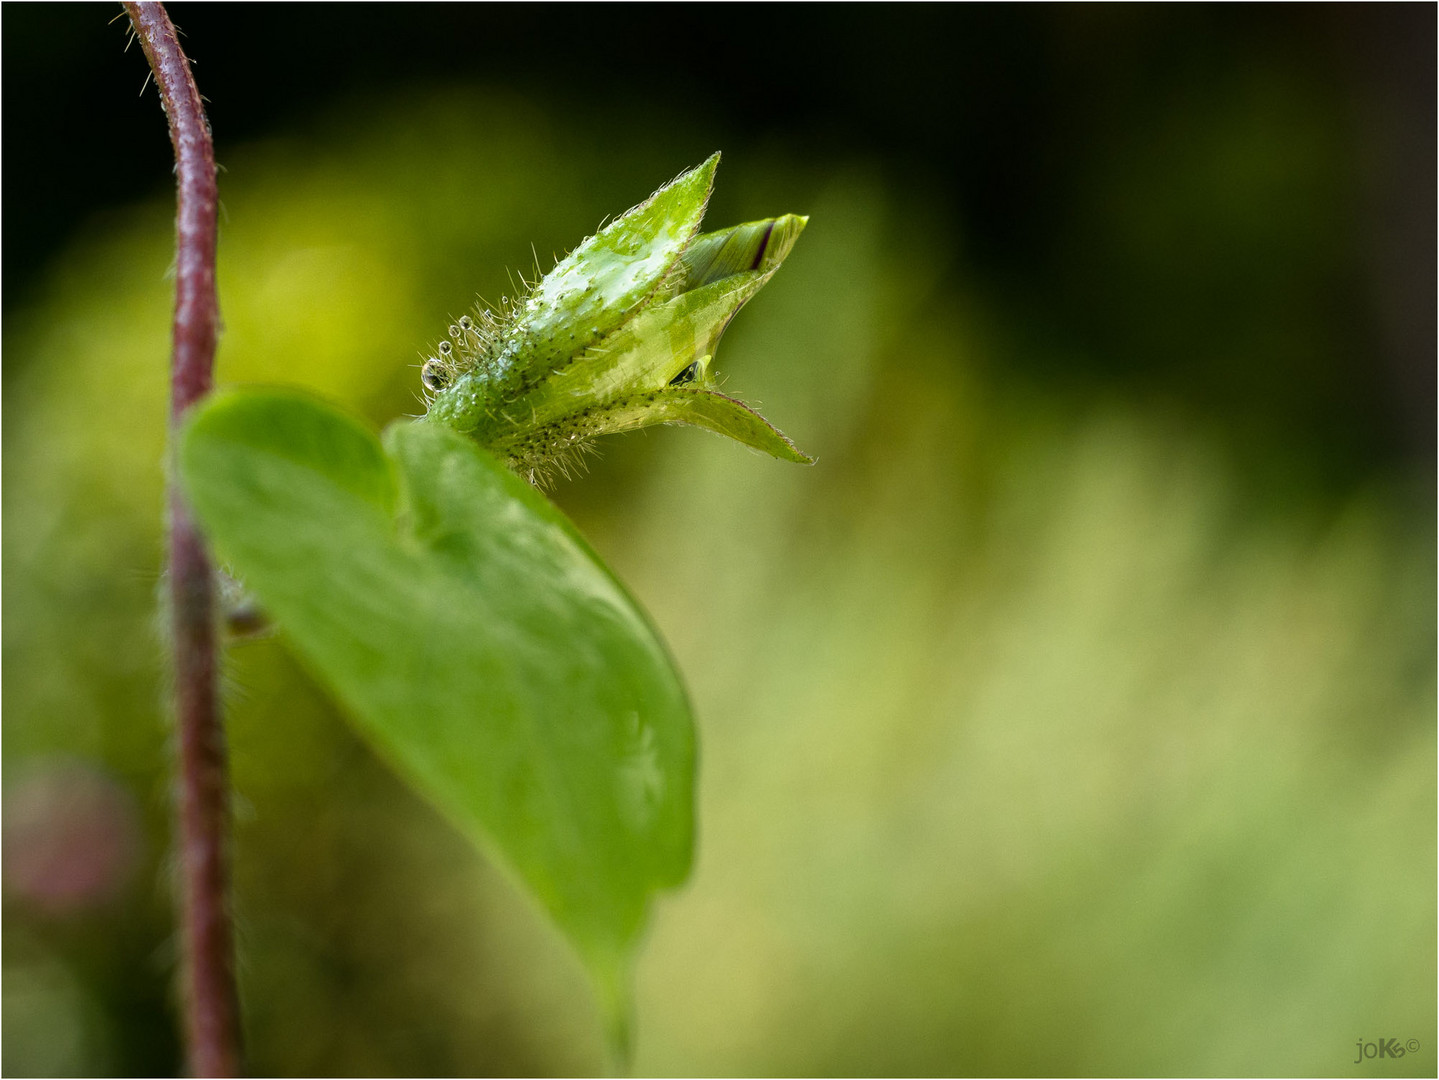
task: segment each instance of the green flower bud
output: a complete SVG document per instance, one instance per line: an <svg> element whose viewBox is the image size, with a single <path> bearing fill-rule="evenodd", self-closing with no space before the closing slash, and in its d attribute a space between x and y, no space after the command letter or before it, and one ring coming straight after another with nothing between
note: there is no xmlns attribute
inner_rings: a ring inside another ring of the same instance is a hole
<svg viewBox="0 0 1439 1080"><path fill-rule="evenodd" d="M742 402L718 392L710 368L720 337L738 309L768 281L795 243L808 218L791 214L698 235L719 157L717 153L587 239L521 298L460 319L421 368L429 398L427 418L468 434L533 481L543 480L551 469L565 470L577 451L595 436L662 423L681 423L707 428L782 459L810 463L788 438Z"/></svg>

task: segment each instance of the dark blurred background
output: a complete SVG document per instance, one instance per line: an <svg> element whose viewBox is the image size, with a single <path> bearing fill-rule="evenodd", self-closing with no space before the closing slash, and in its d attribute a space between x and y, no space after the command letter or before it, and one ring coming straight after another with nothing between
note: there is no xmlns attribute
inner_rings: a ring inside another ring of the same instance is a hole
<svg viewBox="0 0 1439 1080"><path fill-rule="evenodd" d="M220 152L279 128L302 128L330 103L354 94L466 81L517 88L555 114L578 119L664 115L712 133L723 145L781 143L796 156L867 158L891 180L924 187L961 225L964 261L1042 347L1022 351L1036 380L1111 383L1128 391L1177 396L1249 437L1302 438L1322 451L1323 480L1346 481L1400 456L1429 461L1434 453L1435 11L1428 5L767 6L761 14L690 5L652 9L486 5L368 5L340 18L326 6L178 5L171 12L191 42ZM116 49L127 28L104 5L25 4L5 12L5 308L31 297L37 273L88 219L163 188L171 170L151 97L117 92L144 75L143 57ZM1263 366L1244 362L1278 309L1309 322L1307 339L1279 343Z"/></svg>
<svg viewBox="0 0 1439 1080"><path fill-rule="evenodd" d="M171 4L210 112L222 174L223 378L299 382L343 398L378 424L414 406L414 354L473 293L503 291L503 268L569 245L714 148L725 150L710 224L794 210L813 217L795 257L727 339L718 364L821 464L811 472L734 458L693 432L612 441L589 479L554 493L657 616L694 687L705 744L700 872L663 915L641 974L641 1072L1350 1072L1355 1039L1413 1033L1424 1053L1388 1067L1433 1075L1436 8L1431 5L253 5ZM142 54L108 4L13 4L3 7L4 152L6 1072L151 1074L173 1070L162 670L148 621L159 555L159 405L172 157ZM256 1069L278 1073L586 1072L596 1043L581 980L530 912L358 746L275 641L235 653L241 943Z"/></svg>

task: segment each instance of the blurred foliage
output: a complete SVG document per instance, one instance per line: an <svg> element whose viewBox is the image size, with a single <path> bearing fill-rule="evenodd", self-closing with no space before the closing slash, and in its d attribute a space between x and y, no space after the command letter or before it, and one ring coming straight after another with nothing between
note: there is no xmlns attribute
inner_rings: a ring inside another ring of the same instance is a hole
<svg viewBox="0 0 1439 1080"><path fill-rule="evenodd" d="M812 470L778 464L699 431L666 429L609 441L588 476L555 496L655 618L691 684L701 735L698 868L689 886L663 903L639 964L639 1074L1432 1074L1435 1070L1435 585L1432 493L1424 478L1378 469L1336 492L1307 480L1324 447L1285 428L1236 444L1179 393L1036 375L1084 351L1051 318L1042 331L970 267L947 207L868 162L752 146L728 153L713 220L746 220L781 206L811 215L803 245L726 337L721 370L820 460ZM8 861L29 839L6 832L5 1072L159 1074L173 1069L164 676L152 616L160 563L170 204L158 196L70 247L31 304L6 316L4 490L5 808L23 778L85 762L129 794L143 836L123 884L59 915L13 884ZM536 913L352 738L275 639L235 647L229 658L241 978L254 1074L587 1073L599 1062L600 1030L578 966ZM307 134L236 148L225 156L220 379L305 386L380 422L417 410L419 349L480 294L508 292L505 271L575 244L602 217L714 148L683 126L659 140L572 127L526 100L450 90L386 104L361 99ZM1095 176L1095 201L1109 208L1061 272L1092 315L1157 348L1179 336L1219 393L1288 373L1301 404L1327 398L1329 272L1301 273L1330 226L1330 203L1304 194L1324 141L1272 144L1289 123L1282 94L1209 105L1211 137L1148 140L1114 177ZM1353 1067L1357 1038L1419 1039L1416 1056ZM1152 297L1193 288L1205 300L1181 328ZM1303 251L1266 270L1280 232Z"/></svg>

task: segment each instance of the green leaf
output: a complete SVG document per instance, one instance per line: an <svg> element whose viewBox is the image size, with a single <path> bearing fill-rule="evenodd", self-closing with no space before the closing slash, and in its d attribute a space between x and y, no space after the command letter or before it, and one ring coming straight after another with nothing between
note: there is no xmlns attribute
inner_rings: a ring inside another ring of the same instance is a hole
<svg viewBox="0 0 1439 1080"><path fill-rule="evenodd" d="M628 1015L628 964L653 893L686 878L692 853L694 735L684 690L655 629L562 513L470 440L437 424L401 422L387 430L384 448L370 431L329 405L284 392L232 391L210 397L185 426L178 464L185 490L214 547L261 600L295 650L345 706L358 729L386 760L537 897L578 950L593 975L614 1032Z"/></svg>
<svg viewBox="0 0 1439 1080"><path fill-rule="evenodd" d="M651 408L650 422L684 423L708 429L778 458L801 464L812 464L814 459L799 450L791 440L754 410L742 402L715 391L685 387L674 387L663 392Z"/></svg>

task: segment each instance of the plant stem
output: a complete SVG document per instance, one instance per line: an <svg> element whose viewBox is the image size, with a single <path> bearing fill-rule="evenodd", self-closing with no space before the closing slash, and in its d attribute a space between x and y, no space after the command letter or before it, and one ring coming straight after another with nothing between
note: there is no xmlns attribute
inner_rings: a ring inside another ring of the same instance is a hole
<svg viewBox="0 0 1439 1080"><path fill-rule="evenodd" d="M190 1073L204 1077L237 1076L240 1067L238 1001L233 974L233 942L227 886L228 794L225 744L218 703L214 578L204 544L172 475L169 485L169 576L179 750L179 813L185 1034ZM201 99L174 27L161 3L124 3L153 72L167 117L177 167L176 298L172 343L170 426L172 439L185 410L210 391L219 319L215 279L217 186L213 146Z"/></svg>

